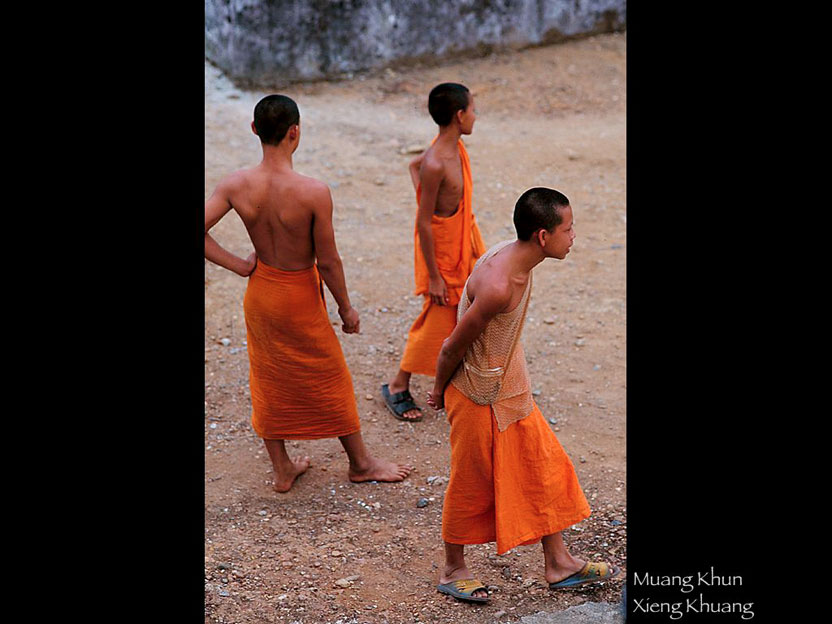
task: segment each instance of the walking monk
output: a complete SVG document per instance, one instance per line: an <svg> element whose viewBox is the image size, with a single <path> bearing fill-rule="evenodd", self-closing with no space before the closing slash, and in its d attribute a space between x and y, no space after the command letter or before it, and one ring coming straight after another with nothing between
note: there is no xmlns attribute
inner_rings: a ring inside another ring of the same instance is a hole
<svg viewBox="0 0 832 624"><path fill-rule="evenodd" d="M613 577L620 570L606 563L588 563L568 553L560 531L591 515L572 464L532 398L523 349L519 341L532 287L532 269L546 258L565 259L575 238L572 210L567 198L556 190L534 187L519 197L513 216L518 240L499 242L479 259L463 291L455 330L444 343L437 364L434 389L428 395L428 404L435 409L446 408L450 424L451 470L443 506L442 530L446 558L438 590L462 600L487 602L488 590L467 570L463 545L495 542L500 555L517 546L542 542L545 576L550 588L570 587Z"/></svg>
<svg viewBox="0 0 832 624"><path fill-rule="evenodd" d="M341 259L336 248L332 220L333 205L329 189L324 183L294 172L291 158L300 141L300 116L295 102L284 95L269 95L256 104L251 130L260 138L264 157L258 166L233 173L222 180L205 204L205 258L249 279L244 299L252 406L252 427L265 442L274 470L274 490L285 493L310 465L309 457L289 459L283 440L338 437L349 458L348 478L352 481L402 481L413 468L376 458L368 452L362 439L352 380L338 340L330 324L324 300L323 281L336 299L344 333L359 333L359 314L350 304ZM225 250L207 233L230 209L236 210L247 230L256 252L243 259Z"/></svg>
<svg viewBox="0 0 832 624"><path fill-rule="evenodd" d="M476 117L473 96L465 86L455 83L442 83L433 88L429 94L428 111L439 127L439 133L427 150L411 162L409 169L416 192L418 207L414 238L415 294L424 296L423 308L410 330L398 373L389 383L382 385L382 396L387 407L397 419L416 422L422 419L421 410L415 403L408 389L412 373L435 376L435 365L443 340L448 337L456 324L457 310L461 291L476 261L486 249L472 211L472 179L469 158L460 136L471 134Z"/></svg>

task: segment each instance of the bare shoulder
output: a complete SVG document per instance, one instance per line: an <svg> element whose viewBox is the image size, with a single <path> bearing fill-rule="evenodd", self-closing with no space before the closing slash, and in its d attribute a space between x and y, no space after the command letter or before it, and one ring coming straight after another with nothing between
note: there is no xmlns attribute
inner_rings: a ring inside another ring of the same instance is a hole
<svg viewBox="0 0 832 624"><path fill-rule="evenodd" d="M322 181L311 177L296 173L292 182L292 185L298 198L307 204L316 206L322 203L326 203L330 199L331 195L328 185Z"/></svg>
<svg viewBox="0 0 832 624"><path fill-rule="evenodd" d="M420 171L422 176L428 175L434 177L441 176L445 170L445 163L431 146L424 154L421 165Z"/></svg>
<svg viewBox="0 0 832 624"><path fill-rule="evenodd" d="M469 282L469 295L473 295L474 301L479 302L479 307L489 310L495 313L500 313L508 307L512 299L513 287L508 278L492 270L486 270L471 278Z"/></svg>
<svg viewBox="0 0 832 624"><path fill-rule="evenodd" d="M252 169L240 169L225 176L217 185L217 191L229 195L248 187L252 173Z"/></svg>

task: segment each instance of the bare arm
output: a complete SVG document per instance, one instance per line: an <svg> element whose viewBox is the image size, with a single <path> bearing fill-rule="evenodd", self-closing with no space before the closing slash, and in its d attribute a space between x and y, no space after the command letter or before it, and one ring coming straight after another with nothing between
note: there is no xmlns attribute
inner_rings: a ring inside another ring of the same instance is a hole
<svg viewBox="0 0 832 624"><path fill-rule="evenodd" d="M359 333L359 322L358 314L351 305L346 285L342 261L336 247L334 231L332 222L333 206L330 191L324 184L312 193L311 200L313 204L313 224L312 231L318 268L323 279L336 301L339 314L343 322L342 329L345 333Z"/></svg>
<svg viewBox="0 0 832 624"><path fill-rule="evenodd" d="M240 258L224 248L209 234L209 230L232 208L230 197L231 183L227 177L217 187L205 204L205 228L204 251L206 259L239 275L245 277L251 274L256 265L256 254L252 252L247 259Z"/></svg>
<svg viewBox="0 0 832 624"><path fill-rule="evenodd" d="M471 305L465 312L452 333L443 343L437 362L435 380L433 391L428 393L428 404L435 409L441 409L444 405L444 390L462 360L464 355L473 342L484 330L487 324L498 314L506 310L511 298L510 289L489 286L476 297Z"/></svg>
<svg viewBox="0 0 832 624"><path fill-rule="evenodd" d="M429 277L429 295L431 302L440 305L445 305L448 301L447 287L439 272L435 257L435 249L431 221L435 211L439 188L444 175L444 169L440 164L432 160L423 160L420 171L421 193L417 216L417 226L421 250L426 263Z"/></svg>
<svg viewBox="0 0 832 624"><path fill-rule="evenodd" d="M412 159L408 167L411 178L413 185L415 191L418 190L418 185L420 180L419 175L421 164L424 158L424 152Z"/></svg>

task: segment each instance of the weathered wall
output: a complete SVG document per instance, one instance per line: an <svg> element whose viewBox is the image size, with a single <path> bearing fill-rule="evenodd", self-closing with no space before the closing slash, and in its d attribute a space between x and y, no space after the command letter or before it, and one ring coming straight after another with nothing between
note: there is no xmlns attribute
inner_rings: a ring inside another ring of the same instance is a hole
<svg viewBox="0 0 832 624"><path fill-rule="evenodd" d="M333 77L413 59L441 58L455 53L482 51L503 47L517 47L552 42L575 35L623 30L626 18L626 0L205 0L206 35L205 42L206 57L237 83L253 85L279 84L292 81Z"/></svg>

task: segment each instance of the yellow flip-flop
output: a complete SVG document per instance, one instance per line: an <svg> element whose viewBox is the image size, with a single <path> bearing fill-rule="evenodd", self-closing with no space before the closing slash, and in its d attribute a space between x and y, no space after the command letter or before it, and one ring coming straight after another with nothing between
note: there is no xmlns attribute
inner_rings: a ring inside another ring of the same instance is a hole
<svg viewBox="0 0 832 624"><path fill-rule="evenodd" d="M549 589L557 589L574 587L589 583L607 580L616 576L620 571L619 567L603 562L587 562L582 569L560 581L549 584Z"/></svg>
<svg viewBox="0 0 832 624"><path fill-rule="evenodd" d="M486 603L491 599L488 597L475 597L471 594L478 590L484 590L488 592L488 588L477 579L468 579L452 581L448 583L438 585L437 590L442 593L449 595L459 600L481 603Z"/></svg>

